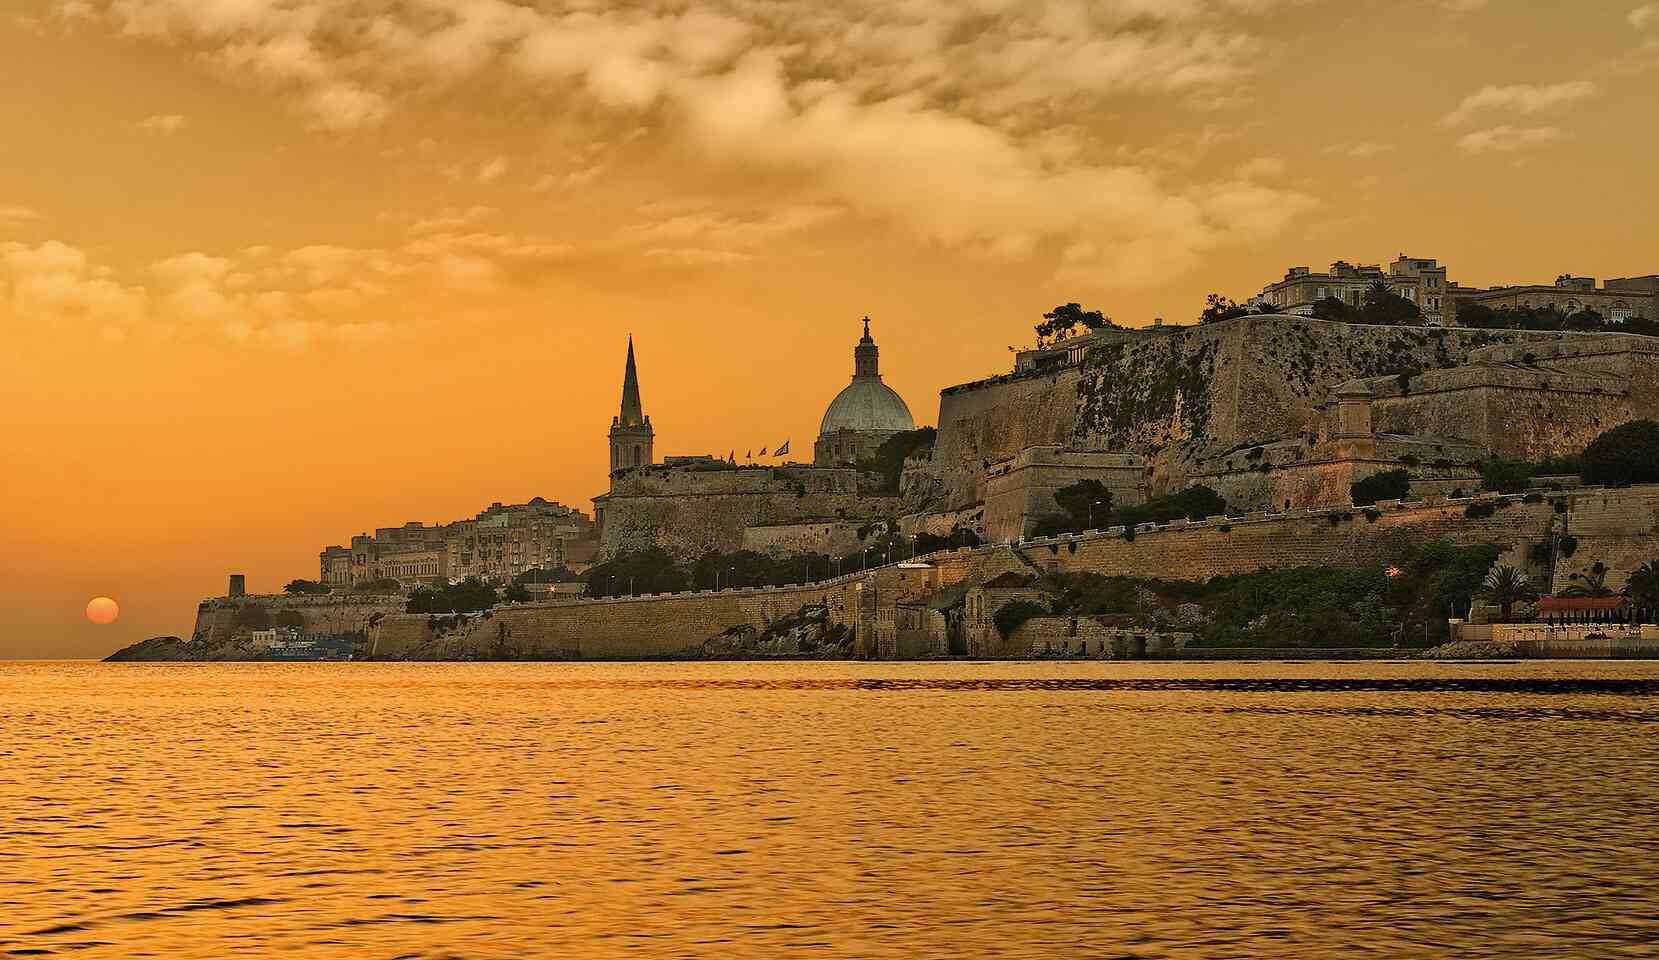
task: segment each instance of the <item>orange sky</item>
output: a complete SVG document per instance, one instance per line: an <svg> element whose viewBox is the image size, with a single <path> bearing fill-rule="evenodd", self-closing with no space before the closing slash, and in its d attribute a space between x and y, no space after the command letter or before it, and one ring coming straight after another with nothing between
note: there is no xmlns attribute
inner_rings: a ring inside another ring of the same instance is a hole
<svg viewBox="0 0 1659 960"><path fill-rule="evenodd" d="M0 306L0 435L7 451L0 511L0 657L98 656L143 636L188 631L195 602L243 571L256 591L316 573L317 549L377 525L466 517L488 503L544 495L588 510L602 478L626 335L633 332L659 455L767 447L787 438L806 457L823 407L849 377L858 316L872 314L887 379L930 424L941 386L1003 370L1043 309L1075 299L1129 324L1192 319L1211 289L1242 299L1293 264L1438 256L1460 283L1547 282L1563 271L1604 277L1658 272L1659 4L1272 0L663 0L11 0L0 20ZM123 603L118 625L92 628L81 611L100 592Z"/></svg>

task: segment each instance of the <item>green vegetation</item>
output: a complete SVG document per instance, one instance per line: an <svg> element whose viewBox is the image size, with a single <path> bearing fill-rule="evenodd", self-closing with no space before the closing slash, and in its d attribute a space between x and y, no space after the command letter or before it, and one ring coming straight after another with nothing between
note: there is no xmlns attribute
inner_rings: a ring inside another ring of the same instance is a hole
<svg viewBox="0 0 1659 960"><path fill-rule="evenodd" d="M932 427L922 427L914 430L897 433L883 441L871 459L858 463L859 470L881 474L882 480L882 491L891 494L898 494L904 462L907 458L924 450L931 450L936 440L936 430Z"/></svg>
<svg viewBox="0 0 1659 960"><path fill-rule="evenodd" d="M1507 624L1510 620L1513 608L1517 603L1529 602L1538 598L1538 591L1524 574L1509 565L1502 565L1490 573L1481 584L1477 595L1489 602L1500 605L1502 621Z"/></svg>
<svg viewBox="0 0 1659 960"><path fill-rule="evenodd" d="M938 536L924 532L918 533L914 539L915 554L920 555L942 550L979 546L982 540L971 529L955 526L948 536Z"/></svg>
<svg viewBox="0 0 1659 960"><path fill-rule="evenodd" d="M1403 500L1408 498L1410 487L1410 475L1407 469L1395 469L1370 476L1351 484L1351 500L1357 506L1368 506L1383 500Z"/></svg>
<svg viewBox="0 0 1659 960"><path fill-rule="evenodd" d="M566 567L560 566L553 568L538 568L526 571L513 578L513 584L534 584L572 582L580 581L585 578Z"/></svg>
<svg viewBox="0 0 1659 960"><path fill-rule="evenodd" d="M1335 297L1330 297L1314 302L1311 314L1316 318L1350 323L1395 326L1421 326L1423 322L1421 311L1415 303L1390 291L1384 283L1374 281L1366 291L1362 306L1354 307Z"/></svg>
<svg viewBox="0 0 1659 960"><path fill-rule="evenodd" d="M502 601L509 603L520 603L529 601L533 598L527 587L522 583L515 580L505 588L502 594Z"/></svg>
<svg viewBox="0 0 1659 960"><path fill-rule="evenodd" d="M585 595L591 597L625 596L647 593L665 593L683 591L687 586L687 576L661 548L651 547L646 549L628 551L592 568L588 573Z"/></svg>
<svg viewBox="0 0 1659 960"><path fill-rule="evenodd" d="M1643 318L1632 318L1622 321L1608 320L1594 310L1583 310L1570 314L1552 307L1509 307L1491 308L1478 304L1463 302L1457 308L1458 326L1488 329L1514 329L1560 331L1622 332L1652 336L1659 335L1659 322Z"/></svg>
<svg viewBox="0 0 1659 960"><path fill-rule="evenodd" d="M1045 313L1043 322L1036 324L1034 328L1038 338L1038 347L1069 338L1081 332L1090 332L1104 328L1119 328L1117 324L1097 310L1087 312L1077 303L1066 303Z"/></svg>
<svg viewBox="0 0 1659 960"><path fill-rule="evenodd" d="M1032 618L1045 615L1048 611L1042 604L1029 600L1014 600L998 609L993 617L994 624L1002 637L1006 639L1020 626Z"/></svg>
<svg viewBox="0 0 1659 960"><path fill-rule="evenodd" d="M1627 579L1625 593L1637 606L1652 609L1659 607L1659 561L1650 560L1634 570Z"/></svg>
<svg viewBox="0 0 1659 960"><path fill-rule="evenodd" d="M276 613L272 620L273 625L277 627L285 627L295 629L303 629L303 618L299 611L290 609L284 609Z"/></svg>
<svg viewBox="0 0 1659 960"><path fill-rule="evenodd" d="M1538 468L1534 464L1519 460L1508 460L1494 457L1481 464L1482 490L1506 494L1522 493L1527 490L1534 475Z"/></svg>
<svg viewBox="0 0 1659 960"><path fill-rule="evenodd" d="M383 595L392 595L401 592L402 587L398 580L391 578L379 578L354 585L351 590L355 593L359 593Z"/></svg>
<svg viewBox="0 0 1659 960"><path fill-rule="evenodd" d="M1144 523L1165 523L1178 519L1200 520L1210 516L1220 516L1226 514L1227 502L1209 486L1195 485L1165 496L1153 499L1139 505L1125 507L1114 511L1112 522L1132 527Z"/></svg>
<svg viewBox="0 0 1659 960"><path fill-rule="evenodd" d="M284 586L284 592L289 595L311 595L326 594L331 592L329 587L319 582L303 579L294 579Z"/></svg>
<svg viewBox="0 0 1659 960"><path fill-rule="evenodd" d="M708 552L690 568L689 578L692 589L707 589L794 584L803 583L811 579L826 579L830 569L830 559L822 554L800 554L784 557L775 557L767 554L744 550L730 553Z"/></svg>
<svg viewBox="0 0 1659 960"><path fill-rule="evenodd" d="M419 587L410 594L405 607L408 613L451 614L471 613L487 609L497 602L496 588L475 577L471 577L455 584L448 584L438 587Z"/></svg>
<svg viewBox="0 0 1659 960"><path fill-rule="evenodd" d="M1501 548L1487 545L1465 547L1438 540L1423 546L1405 563L1392 569L1376 564L1271 568L1248 574L1217 577L1201 583L1072 573L1049 577L1043 583L1057 615L1098 616L1126 625L1155 623L1167 629L1191 630L1198 645L1265 647L1328 647L1392 645L1402 634L1420 642L1425 623L1436 634L1443 634L1445 617L1465 611Z"/></svg>
<svg viewBox="0 0 1659 960"><path fill-rule="evenodd" d="M1142 504L1113 508L1111 492L1097 480L1083 480L1055 491L1056 503L1065 510L1038 518L1032 537L1046 537L1114 526L1126 526L1125 539L1132 540L1134 526L1149 523L1165 523L1177 519L1197 520L1225 514L1227 503L1208 486L1189 487Z"/></svg>
<svg viewBox="0 0 1659 960"><path fill-rule="evenodd" d="M1659 423L1652 420L1630 421L1604 432L1589 444L1583 454L1583 479L1587 484L1612 486L1659 482Z"/></svg>
<svg viewBox="0 0 1659 960"><path fill-rule="evenodd" d="M253 604L243 606L238 609L233 621L236 626L243 626L258 630L270 629L273 621L268 610L262 606Z"/></svg>

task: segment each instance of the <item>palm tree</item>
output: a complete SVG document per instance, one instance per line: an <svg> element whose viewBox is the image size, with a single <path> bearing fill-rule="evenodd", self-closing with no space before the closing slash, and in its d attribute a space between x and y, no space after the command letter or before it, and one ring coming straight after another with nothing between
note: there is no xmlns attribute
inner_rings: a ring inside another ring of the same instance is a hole
<svg viewBox="0 0 1659 960"><path fill-rule="evenodd" d="M1520 602L1528 602L1538 597L1538 592L1524 573L1508 565L1500 565L1487 576L1478 593L1487 600L1500 605L1503 623L1509 622L1513 606Z"/></svg>
<svg viewBox="0 0 1659 960"><path fill-rule="evenodd" d="M1576 583L1561 591L1559 595L1565 597L1609 597L1614 595L1613 591L1606 586L1606 567L1598 562L1589 573L1580 577L1575 574L1572 579L1582 579L1582 583Z"/></svg>
<svg viewBox="0 0 1659 960"><path fill-rule="evenodd" d="M1659 607L1659 561L1648 561L1633 571L1628 577L1625 588L1625 592L1632 602L1633 606L1639 609L1644 608L1651 611Z"/></svg>

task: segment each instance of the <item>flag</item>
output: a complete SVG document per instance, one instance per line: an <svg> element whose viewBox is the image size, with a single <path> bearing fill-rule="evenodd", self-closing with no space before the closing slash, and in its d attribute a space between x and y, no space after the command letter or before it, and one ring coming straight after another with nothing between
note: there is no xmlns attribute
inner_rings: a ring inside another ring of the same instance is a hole
<svg viewBox="0 0 1659 960"><path fill-rule="evenodd" d="M767 456L767 449L763 447L759 452L759 456L763 458Z"/></svg>
<svg viewBox="0 0 1659 960"><path fill-rule="evenodd" d="M746 459L753 459L753 453L752 449L746 453Z"/></svg>
<svg viewBox="0 0 1659 960"><path fill-rule="evenodd" d="M777 448L774 455L780 457L788 453L789 447L789 441L786 440L781 446Z"/></svg>
<svg viewBox="0 0 1659 960"><path fill-rule="evenodd" d="M728 463L735 464L735 448L729 454Z"/></svg>

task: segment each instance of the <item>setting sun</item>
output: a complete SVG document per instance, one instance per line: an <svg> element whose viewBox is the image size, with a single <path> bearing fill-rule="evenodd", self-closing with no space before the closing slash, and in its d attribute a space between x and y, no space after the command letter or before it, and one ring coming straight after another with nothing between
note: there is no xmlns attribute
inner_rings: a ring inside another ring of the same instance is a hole
<svg viewBox="0 0 1659 960"><path fill-rule="evenodd" d="M87 618L91 623L99 625L106 625L114 623L119 617L119 606L112 598L100 596L94 598L88 602L85 612Z"/></svg>

